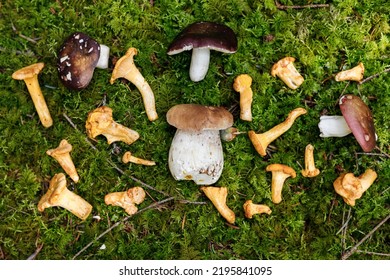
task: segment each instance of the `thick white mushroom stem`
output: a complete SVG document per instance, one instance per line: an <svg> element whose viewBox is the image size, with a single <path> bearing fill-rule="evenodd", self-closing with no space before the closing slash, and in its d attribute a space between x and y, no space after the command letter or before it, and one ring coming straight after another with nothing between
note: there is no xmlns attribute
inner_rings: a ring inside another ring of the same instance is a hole
<svg viewBox="0 0 390 280"><path fill-rule="evenodd" d="M180 129L177 129L169 151L169 168L173 177L177 180L192 180L199 185L210 185L216 182L221 175L224 163L222 144L218 130L209 130L197 132L193 132Z"/></svg>
<svg viewBox="0 0 390 280"><path fill-rule="evenodd" d="M358 65L353 68L346 70L340 72L336 74L335 79L337 81L356 81L358 82L362 80L363 78L365 69L363 63L360 62Z"/></svg>
<svg viewBox="0 0 390 280"><path fill-rule="evenodd" d="M139 138L139 134L135 131L120 124L114 121L112 115L112 109L106 106L101 106L89 113L86 123L86 130L88 137L93 139L99 135L103 135L107 138L108 144L118 141L122 141L130 145L134 142Z"/></svg>
<svg viewBox="0 0 390 280"><path fill-rule="evenodd" d="M270 172L272 173L271 186L271 198L273 202L273 203L277 204L281 202L282 200L282 190L286 179L290 177L295 178L296 174L295 170L288 166L281 164L271 164L266 167L266 171Z"/></svg>
<svg viewBox="0 0 390 280"><path fill-rule="evenodd" d="M285 121L275 126L266 132L261 134L257 134L253 131L248 131L248 135L252 143L256 150L261 156L265 156L267 154L266 151L268 145L275 140L280 136L290 129L293 124L298 117L307 113L306 109L302 108L296 108L290 112L288 116Z"/></svg>
<svg viewBox="0 0 390 280"><path fill-rule="evenodd" d="M124 56L119 59L116 63L111 76L110 83L113 84L116 79L121 78L125 78L136 86L140 92L142 97L146 113L149 120L152 121L156 120L158 117L155 106L155 99L154 94L151 88L140 72L135 65L133 58L138 52L136 48L129 48Z"/></svg>
<svg viewBox="0 0 390 280"><path fill-rule="evenodd" d="M235 220L235 213L228 207L226 203L228 191L226 187L220 187L202 186L200 188L210 200L221 215L223 217L227 220L228 223L233 224L234 224Z"/></svg>
<svg viewBox="0 0 390 280"><path fill-rule="evenodd" d="M130 151L126 151L128 152L125 152L122 158L122 162L125 163L129 163L129 162L137 164L149 166L153 166L157 164L154 161L148 160L133 156L131 152Z"/></svg>
<svg viewBox="0 0 390 280"><path fill-rule="evenodd" d="M204 79L208 71L210 60L210 49L208 48L195 48L192 50L192 54L189 73L191 81L197 82L200 81Z"/></svg>
<svg viewBox="0 0 390 280"><path fill-rule="evenodd" d="M129 215L133 215L134 214L138 211L138 209L136 205L140 204L144 201L146 194L144 190L140 187L133 187L124 192L116 192L108 194L104 197L105 204L109 205L118 206L122 207Z"/></svg>
<svg viewBox="0 0 390 280"><path fill-rule="evenodd" d="M247 218L251 219L254 217L252 216L258 214L262 214L264 213L269 215L273 212L272 211L269 206L262 204L254 204L252 200L248 200L244 203L243 207L246 219Z"/></svg>
<svg viewBox="0 0 390 280"><path fill-rule="evenodd" d="M57 160L66 173L70 176L72 180L76 183L79 181L79 176L72 159L70 155L70 153L72 150L72 145L65 139L63 139L60 143L58 147L54 149L50 149L46 151L46 154L52 157Z"/></svg>
<svg viewBox="0 0 390 280"><path fill-rule="evenodd" d="M314 158L314 146L310 144L308 144L305 149L305 170L304 168L301 172L304 177L313 177L317 176L320 172L320 171L317 167L316 169Z"/></svg>
<svg viewBox="0 0 390 280"><path fill-rule="evenodd" d="M280 60L276 63L273 66L271 70L271 75L274 77L278 76L289 88L293 89L297 89L304 81L304 79L296 69L293 63L296 59L292 57L285 57Z"/></svg>
<svg viewBox="0 0 390 280"><path fill-rule="evenodd" d="M103 69L107 69L108 67L109 60L109 56L110 50L108 46L101 44L100 45L100 54L98 62L96 66L98 68Z"/></svg>
<svg viewBox="0 0 390 280"><path fill-rule="evenodd" d="M31 97L36 110L38 114L40 120L43 126L47 128L53 125L53 121L48 108L44 97L41 90L38 79L38 75L43 68L45 63L36 63L23 68L16 71L12 74L12 78L18 80L24 80Z"/></svg>
<svg viewBox="0 0 390 280"><path fill-rule="evenodd" d="M241 74L235 78L233 86L234 90L240 93L240 118L243 120L248 121L252 121L252 114L251 109L253 96L253 92L251 88L252 80L252 79L249 75L245 74Z"/></svg>
<svg viewBox="0 0 390 280"><path fill-rule="evenodd" d="M92 206L80 196L68 190L66 186L66 176L62 173L58 173L51 179L49 188L47 192L40 200L38 204L38 209L41 213L47 208L55 206L58 206L68 210L79 218L84 220L88 217L92 210Z"/></svg>
<svg viewBox="0 0 390 280"><path fill-rule="evenodd" d="M318 125L318 126L320 130L320 137L326 138L329 137L343 137L351 133L353 133L352 132L343 116L334 115L332 116L325 116L325 115L320 117L320 121Z"/></svg>

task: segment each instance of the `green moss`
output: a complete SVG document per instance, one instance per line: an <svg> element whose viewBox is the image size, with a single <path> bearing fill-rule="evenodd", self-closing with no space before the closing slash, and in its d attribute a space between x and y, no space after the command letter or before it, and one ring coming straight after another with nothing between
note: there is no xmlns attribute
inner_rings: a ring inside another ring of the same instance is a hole
<svg viewBox="0 0 390 280"><path fill-rule="evenodd" d="M189 0L133 1L44 1L8 0L0 4L0 180L0 250L5 259L25 259L35 251L37 244L45 244L37 259L71 259L90 242L115 223L127 217L122 208L104 205L104 197L108 192L121 191L140 184L132 179L138 179L155 189L145 188L149 194L140 209L172 195L175 200L132 217L105 235L80 255L78 259L339 259L343 251L352 247L389 213L389 199L390 161L388 157L390 140L388 111L390 84L388 71L361 85L354 82L335 82L333 77L339 70L351 68L361 62L365 65L365 77L384 71L389 65L390 7L386 1L333 1L330 8L277 10L274 1L195 1ZM166 122L165 113L179 102L224 106L234 114L234 124L242 133L232 141L223 143L225 162L223 174L216 185L228 187L228 205L236 214L235 227L230 227L197 186L190 181L174 181L168 167L168 152L175 129ZM230 26L237 33L239 48L235 54L212 53L209 72L203 81L194 83L189 80L190 51L168 57L166 50L178 33L190 23L203 20L216 21ZM109 69L96 69L90 86L79 92L66 89L59 80L56 67L57 53L64 39L75 31L82 31L111 48ZM343 92L359 95L373 111L379 147L370 154L363 154L354 137L334 138L320 138L318 126L320 114L341 115L336 101ZM100 216L101 220L89 218L84 222L58 206L39 213L37 203L48 187L51 177L63 170L54 159L46 155L46 151L57 146L64 137L74 146L71 155L81 178L77 185L68 179L68 187L93 205L92 216ZM159 119L151 123L146 117L141 95L135 86L121 79L109 84L114 60L123 55L130 46L139 49L134 62L154 90ZM141 138L130 146L123 143L108 144L103 135L88 143L85 131L87 113L104 103L112 108L114 120L139 132ZM375 169L379 177L351 210L351 218L345 235L339 232L350 208L333 190L333 182L341 172L353 172L357 177L368 168ZM46 64L38 79L55 123L47 130L41 125L24 83L10 78L14 70L39 61ZM273 142L268 156L260 157L245 133L251 130L262 133L283 121L291 110L298 107L304 107L309 112L297 119L292 128ZM239 120L239 95L231 88L236 75L247 72L253 79L253 122ZM297 90L291 90L278 78L271 77L270 70L275 62L287 55L297 59L294 64L306 81ZM283 201L277 205L271 203L271 174L264 169L271 163L285 163L296 170L297 177L288 179L283 190ZM362 250L383 253L389 253L389 225L385 224L360 246ZM304 165L304 148L309 143L314 144L316 165L322 171L317 178L304 178L300 172ZM241 205L248 199L270 206L273 214L246 219ZM121 157L127 149L139 157L156 161L157 166L149 167L122 163ZM359 254L351 255L353 259L386 259L386 256ZM309 1L279 1L287 5L307 4ZM182 200L207 202L203 204L184 204ZM109 161L122 170L124 174L115 170ZM72 127L65 117L69 117L77 128Z"/></svg>

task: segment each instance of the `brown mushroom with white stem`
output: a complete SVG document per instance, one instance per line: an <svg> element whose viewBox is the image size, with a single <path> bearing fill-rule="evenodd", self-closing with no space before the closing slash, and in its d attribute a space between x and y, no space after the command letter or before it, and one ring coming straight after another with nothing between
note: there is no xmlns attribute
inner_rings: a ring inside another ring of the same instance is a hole
<svg viewBox="0 0 390 280"><path fill-rule="evenodd" d="M147 116L150 121L157 120L158 116L155 105L155 97L153 92L150 86L138 69L135 65L133 58L138 52L136 48L129 48L124 56L119 59L116 63L109 83L113 84L116 79L120 78L124 78L134 84L140 92L143 100L143 102Z"/></svg>
<svg viewBox="0 0 390 280"><path fill-rule="evenodd" d="M223 152L220 134L220 130L231 127L233 123L233 115L223 107L209 106L205 106L194 104L181 104L173 106L167 113L167 122L171 125L177 128L169 150L169 168L172 175L176 180L192 180L199 185L210 185L216 182L220 177L222 173L224 162Z"/></svg>
<svg viewBox="0 0 390 280"><path fill-rule="evenodd" d="M131 215L135 214L138 210L138 209L137 205L141 204L144 201L146 194L142 187L134 187L122 192L117 192L106 194L104 200L106 205L110 205L122 207L126 212L127 214Z"/></svg>
<svg viewBox="0 0 390 280"><path fill-rule="evenodd" d="M72 145L65 139L63 139L57 148L46 150L46 154L52 157L57 160L66 173L66 174L70 176L72 180L76 183L79 181L79 176L72 159L70 153L72 150Z"/></svg>
<svg viewBox="0 0 390 280"><path fill-rule="evenodd" d="M365 69L363 64L361 61L358 65L350 69L342 71L336 74L335 79L337 81L355 81L360 82L363 78Z"/></svg>
<svg viewBox="0 0 390 280"><path fill-rule="evenodd" d="M376 146L377 137L372 114L368 106L358 97L358 96L347 94L349 95L343 95L339 100L339 105L342 115L342 116L334 115L336 116L321 116L318 126L320 130L320 137L343 137L352 133L364 152L371 152Z"/></svg>
<svg viewBox="0 0 390 280"><path fill-rule="evenodd" d="M305 168L302 170L301 171L302 176L307 177L317 177L315 176L319 175L320 171L317 167L316 169L314 158L314 146L310 144L308 144L305 149L305 155L304 159L305 163Z"/></svg>
<svg viewBox="0 0 390 280"><path fill-rule="evenodd" d="M43 212L46 208L58 206L66 209L79 218L85 220L90 214L92 210L92 206L84 199L80 196L67 189L67 183L66 178L64 173L58 173L51 179L49 188L45 195L41 198L38 204L38 211Z"/></svg>
<svg viewBox="0 0 390 280"><path fill-rule="evenodd" d="M228 223L233 224L235 223L235 214L228 206L226 202L227 198L228 191L226 187L201 186L200 190L204 192L206 196L207 196L223 218L225 218Z"/></svg>
<svg viewBox="0 0 390 280"><path fill-rule="evenodd" d="M334 181L333 185L335 190L343 199L347 204L351 206L355 206L356 200L361 198L364 192L373 184L377 177L377 173L372 169L368 169L358 177L355 177L353 173L343 173Z"/></svg>
<svg viewBox="0 0 390 280"><path fill-rule="evenodd" d="M133 156L131 152L129 151L126 151L122 157L122 162L125 163L129 163L129 162L141 165L152 166L156 165L155 161L148 160Z"/></svg>
<svg viewBox="0 0 390 280"><path fill-rule="evenodd" d="M296 173L294 169L286 165L282 164L271 164L266 167L266 171L270 172L272 173L271 186L271 196L273 203L278 204L282 201L282 190L285 182L289 177L294 178L296 177Z"/></svg>
<svg viewBox="0 0 390 280"><path fill-rule="evenodd" d="M252 121L252 108L251 110L253 96L253 92L251 87L252 83L252 78L247 74L243 74L239 75L235 78L233 86L234 90L240 93L240 118L243 120L248 121Z"/></svg>
<svg viewBox="0 0 390 280"><path fill-rule="evenodd" d="M105 106L101 106L90 112L89 112L85 127L88 137L95 139L98 135L102 135L106 137L109 145L110 144L117 141L122 141L129 145L136 141L139 137L139 133L131 129L120 124L113 120L112 111L111 107Z"/></svg>
<svg viewBox="0 0 390 280"><path fill-rule="evenodd" d="M189 74L192 81L197 82L203 80L208 71L210 60L210 52L211 50L229 54L237 52L237 39L233 30L225 25L212 22L207 22L203 21L194 23L185 28L175 39L168 48L168 55L174 55L186 51L192 50L192 54Z"/></svg>
<svg viewBox="0 0 390 280"><path fill-rule="evenodd" d="M269 206L268 206L264 204L254 204L252 200L248 200L244 203L243 207L246 219L247 218L252 219L254 215L265 214L271 215L272 211Z"/></svg>
<svg viewBox="0 0 390 280"><path fill-rule="evenodd" d="M36 63L31 65L27 66L16 71L12 74L12 78L16 80L23 80L25 83L29 92L36 110L38 114L40 120L43 126L47 128L53 125L53 121L51 115L44 97L41 90L38 79L38 75L44 67L44 63Z"/></svg>
<svg viewBox="0 0 390 280"><path fill-rule="evenodd" d="M258 134L252 130L247 133L254 147L258 153L262 156L266 156L266 150L269 144L271 143L291 128L297 118L302 115L307 113L307 110L303 108L296 108L290 112L285 121L275 126L266 132Z"/></svg>
<svg viewBox="0 0 390 280"><path fill-rule="evenodd" d="M274 77L278 76L288 87L292 89L296 89L304 82L304 78L301 75L297 70L294 65L295 58L291 57L285 57L274 64L271 70L271 75Z"/></svg>
<svg viewBox="0 0 390 280"><path fill-rule="evenodd" d="M59 51L57 63L57 68L60 80L68 89L79 90L86 88L92 79L95 68L105 69L108 67L109 53L109 47L105 45L100 44L89 36L81 32L77 32L70 35L64 42Z"/></svg>

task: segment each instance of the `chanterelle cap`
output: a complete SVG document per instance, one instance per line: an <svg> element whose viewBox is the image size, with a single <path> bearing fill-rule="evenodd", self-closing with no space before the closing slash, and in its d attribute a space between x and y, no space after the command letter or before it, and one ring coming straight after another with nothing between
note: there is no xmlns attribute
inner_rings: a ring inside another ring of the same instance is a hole
<svg viewBox="0 0 390 280"><path fill-rule="evenodd" d="M100 56L100 45L96 41L85 34L80 32L76 32L68 37L60 49L58 56L57 66L60 79L65 86L72 89L82 89L88 86L93 76L94 71Z"/></svg>
<svg viewBox="0 0 390 280"><path fill-rule="evenodd" d="M374 124L372 114L369 108L358 96L352 95L345 95L340 98L339 105L340 109L347 124L351 130L354 136L361 147L365 152L370 152L375 148L376 144L376 136Z"/></svg>
<svg viewBox="0 0 390 280"><path fill-rule="evenodd" d="M222 107L210 106L206 106L195 104L180 104L172 107L167 113L167 121L170 125L174 126L179 129L191 131L214 130L220 130L225 129L233 125L233 115L229 111Z"/></svg>
<svg viewBox="0 0 390 280"><path fill-rule="evenodd" d="M218 51L226 53L233 53L237 51L237 39L235 34L233 30L227 26L221 24L210 22L198 22L190 25L183 30L175 39L171 44L168 49L168 55L173 55L181 52L190 50L194 48L207 48Z"/></svg>

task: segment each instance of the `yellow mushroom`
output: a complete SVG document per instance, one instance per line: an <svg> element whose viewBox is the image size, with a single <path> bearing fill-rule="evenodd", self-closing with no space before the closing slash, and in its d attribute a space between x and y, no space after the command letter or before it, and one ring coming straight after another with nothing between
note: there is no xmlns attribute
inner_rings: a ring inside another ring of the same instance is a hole
<svg viewBox="0 0 390 280"><path fill-rule="evenodd" d="M320 172L321 171L317 168L316 168L314 160L314 149L313 145L309 144L308 144L305 149L305 170L304 168L301 172L304 177L313 177L317 176Z"/></svg>
<svg viewBox="0 0 390 280"><path fill-rule="evenodd" d="M271 192L271 196L273 203L277 204L281 202L282 200L282 190L285 182L287 178L292 177L290 178L294 178L296 177L296 173L294 169L288 166L281 164L271 164L266 167L266 171L267 171L272 173Z"/></svg>
<svg viewBox="0 0 390 280"><path fill-rule="evenodd" d="M12 78L16 80L24 80L33 102L41 122L43 126L47 128L53 125L53 121L49 111L44 97L41 90L38 80L38 75L43 68L45 63L36 63L20 69L16 71L12 74Z"/></svg>
<svg viewBox="0 0 390 280"><path fill-rule="evenodd" d="M258 153L262 156L266 156L266 150L268 145L288 130L289 130L297 118L307 112L304 108L297 108L291 111L285 121L275 126L266 132L257 135L254 131L248 131L248 135L253 145Z"/></svg>
<svg viewBox="0 0 390 280"><path fill-rule="evenodd" d="M248 121L252 121L252 113L251 109L253 97L253 92L251 88L252 80L252 78L247 74L243 74L239 75L235 78L233 86L234 90L240 93L240 118L243 120Z"/></svg>
<svg viewBox="0 0 390 280"><path fill-rule="evenodd" d="M66 184L67 184L65 174L61 173L58 173L51 179L49 188L45 195L41 198L38 204L38 209L41 213L47 208L57 206L61 207L69 211L80 219L84 220L88 217L92 210L92 206L80 196L68 190Z"/></svg>
<svg viewBox="0 0 390 280"><path fill-rule="evenodd" d="M210 200L221 215L223 217L227 220L228 223L233 224L234 224L235 220L235 213L227 206L226 202L228 191L226 187L219 187L205 186L200 187L200 188Z"/></svg>
<svg viewBox="0 0 390 280"><path fill-rule="evenodd" d="M296 69L293 63L296 59L292 57L285 57L274 64L271 70L271 75L274 77L278 76L289 88L293 89L297 89L304 81L304 79L299 73Z"/></svg>
<svg viewBox="0 0 390 280"><path fill-rule="evenodd" d="M147 160L133 156L131 152L130 151L126 151L128 152L125 152L122 158L122 162L125 163L129 163L129 162L137 164L149 166L153 166L157 163L153 162L155 161Z"/></svg>
<svg viewBox="0 0 390 280"><path fill-rule="evenodd" d="M46 154L52 157L57 160L66 173L70 176L73 181L77 183L79 180L79 176L74 164L70 155L70 153L72 150L72 145L65 139L63 139L60 143L58 147L54 149L50 149L46 151Z"/></svg>
<svg viewBox="0 0 390 280"><path fill-rule="evenodd" d="M107 138L108 144L110 144L116 141L122 141L130 145L134 142L139 138L139 134L135 131L120 124L114 121L112 115L112 109L106 106L101 106L94 110L89 113L86 123L86 130L88 137L93 139L99 135L103 135Z"/></svg>
<svg viewBox="0 0 390 280"><path fill-rule="evenodd" d="M371 169L367 169L363 174L356 178L352 173L346 173L342 174L334 181L333 185L335 190L343 199L347 204L351 206L355 206L356 200L360 198L363 194L373 183L377 177L377 173Z"/></svg>
<svg viewBox="0 0 390 280"><path fill-rule="evenodd" d="M136 48L129 48L124 56L119 59L116 63L111 76L110 83L113 84L116 79L121 78L125 78L136 86L140 92L143 99L145 110L149 120L152 121L156 120L158 117L155 106L155 98L152 89L135 65L133 58L138 52Z"/></svg>
<svg viewBox="0 0 390 280"><path fill-rule="evenodd" d="M353 68L346 70L340 72L336 74L335 79L337 81L356 81L358 82L362 80L363 78L365 69L363 64L361 61L358 65Z"/></svg>
<svg viewBox="0 0 390 280"><path fill-rule="evenodd" d="M122 192L116 192L107 194L104 199L106 205L120 206L121 207L130 215L131 215L135 214L138 210L137 205L141 204L144 200L146 195L144 190L140 187L134 187Z"/></svg>
<svg viewBox="0 0 390 280"><path fill-rule="evenodd" d="M269 215L273 212L272 211L269 206L262 204L254 204L252 200L247 200L244 204L243 206L246 218L252 219L253 215L259 214L263 214L264 213Z"/></svg>

